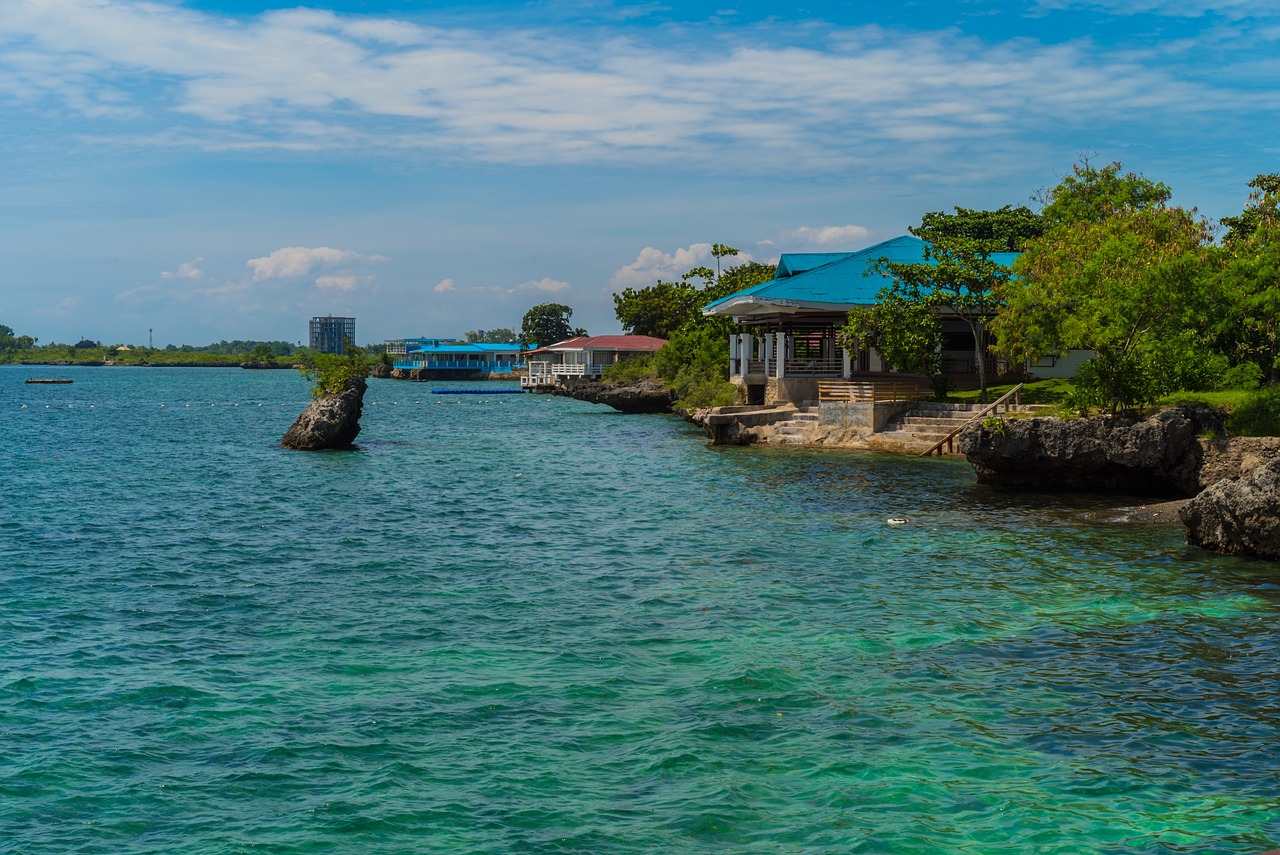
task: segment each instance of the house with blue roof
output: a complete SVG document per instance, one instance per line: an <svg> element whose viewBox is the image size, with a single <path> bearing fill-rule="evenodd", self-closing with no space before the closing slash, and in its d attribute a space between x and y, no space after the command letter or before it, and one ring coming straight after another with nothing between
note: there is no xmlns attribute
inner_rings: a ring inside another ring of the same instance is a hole
<svg viewBox="0 0 1280 855"><path fill-rule="evenodd" d="M444 339L414 338L387 341L387 353L392 356L392 367L410 379L455 379L462 380L483 379L492 374L510 374L516 369L524 367L524 356L519 343L465 343Z"/></svg>
<svg viewBox="0 0 1280 855"><path fill-rule="evenodd" d="M897 263L925 263L925 242L913 236L899 236L855 252L782 254L774 279L730 295L703 307L704 316L731 317L743 331L730 339L730 380L743 388L747 404L760 404L787 401L797 404L818 399L818 380L847 380L890 373L873 348L855 354L841 348L836 338L850 309L875 305L879 291L893 283L892 277L876 271L876 264L882 257ZM974 338L968 324L961 317L943 315L944 373L961 382L976 373ZM1018 253L992 253L992 261L1011 266ZM999 367L989 355L984 367L994 375Z"/></svg>

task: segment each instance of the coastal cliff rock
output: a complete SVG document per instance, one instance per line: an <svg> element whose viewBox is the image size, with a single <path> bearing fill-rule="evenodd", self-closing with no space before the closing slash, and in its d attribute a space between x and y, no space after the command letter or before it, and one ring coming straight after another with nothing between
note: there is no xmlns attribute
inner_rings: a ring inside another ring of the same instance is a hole
<svg viewBox="0 0 1280 855"><path fill-rule="evenodd" d="M363 376L352 380L349 387L339 394L317 398L309 404L282 438L281 446L290 449L311 451L352 448L355 437L360 433L359 420L362 414L363 397L368 385Z"/></svg>
<svg viewBox="0 0 1280 855"><path fill-rule="evenodd" d="M1206 489L1186 504L1180 511L1180 517L1186 529L1189 543L1226 554L1250 555L1280 561L1280 459L1273 459L1236 480L1221 481Z"/></svg>
<svg viewBox="0 0 1280 855"><path fill-rule="evenodd" d="M1225 426L1225 413L1200 404L1186 404L1166 410L1142 421L1119 418L1065 419L1051 417L993 420L966 428L957 436L959 451L967 456L980 483L1045 490L1123 493L1156 496L1194 496L1201 488L1200 471L1204 456L1201 434L1221 434Z"/></svg>
<svg viewBox="0 0 1280 855"><path fill-rule="evenodd" d="M552 394L609 406L621 412L631 414L647 414L668 413L672 411L673 392L656 379L648 379L628 384L612 384L589 380L580 380L565 386L559 386L552 390Z"/></svg>
<svg viewBox="0 0 1280 855"><path fill-rule="evenodd" d="M393 377L393 369L391 365L380 362L373 364L370 370L370 376L375 378L386 379Z"/></svg>

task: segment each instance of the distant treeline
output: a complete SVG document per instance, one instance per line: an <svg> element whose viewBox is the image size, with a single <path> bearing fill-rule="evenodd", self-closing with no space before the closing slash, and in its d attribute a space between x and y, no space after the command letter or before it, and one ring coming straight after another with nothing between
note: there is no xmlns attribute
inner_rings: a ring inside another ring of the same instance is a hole
<svg viewBox="0 0 1280 855"><path fill-rule="evenodd" d="M100 341L84 339L72 344L54 343L40 344L32 336L16 335L10 327L0 324L0 363L39 363L93 365L183 365L214 366L237 365L248 362L268 366L311 365L316 353L308 348L285 341L225 340L204 346L167 344L163 349L127 344L104 344ZM372 344L361 349L369 355L378 355L384 351L383 344Z"/></svg>

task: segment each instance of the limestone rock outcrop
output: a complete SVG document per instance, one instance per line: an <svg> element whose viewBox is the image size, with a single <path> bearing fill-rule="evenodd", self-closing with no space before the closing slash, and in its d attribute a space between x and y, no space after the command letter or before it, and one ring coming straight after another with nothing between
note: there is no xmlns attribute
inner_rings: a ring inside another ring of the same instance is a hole
<svg viewBox="0 0 1280 855"><path fill-rule="evenodd" d="M1186 528L1188 543L1228 554L1250 555L1280 561L1280 459L1272 459L1238 479L1220 481L1204 490L1181 509L1180 518Z"/></svg>
<svg viewBox="0 0 1280 855"><path fill-rule="evenodd" d="M553 389L552 394L609 406L621 412L631 414L655 414L672 412L673 392L656 379L648 379L628 384L612 384L589 380L579 380Z"/></svg>
<svg viewBox="0 0 1280 855"><path fill-rule="evenodd" d="M959 450L968 457L980 483L1041 490L1121 493L1154 496L1193 496L1201 489L1200 472L1204 456L1201 435L1220 435L1225 428L1225 413L1203 405L1189 404L1165 410L1143 421L1118 418L1065 419L1049 417L995 420L969 426L957 436Z"/></svg>
<svg viewBox="0 0 1280 855"><path fill-rule="evenodd" d="M367 381L361 377L352 380L348 388L339 394L317 398L308 405L284 435L281 444L284 448L310 451L352 448L354 441L360 430L359 420L362 414L363 397L367 387Z"/></svg>

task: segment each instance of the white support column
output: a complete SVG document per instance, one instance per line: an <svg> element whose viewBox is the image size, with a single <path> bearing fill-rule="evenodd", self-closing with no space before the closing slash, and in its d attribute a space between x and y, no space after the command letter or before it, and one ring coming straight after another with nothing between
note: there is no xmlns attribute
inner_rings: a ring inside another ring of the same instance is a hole
<svg viewBox="0 0 1280 855"><path fill-rule="evenodd" d="M842 375L843 379L848 380L852 377L852 354L846 347L841 351L843 356L842 361Z"/></svg>
<svg viewBox="0 0 1280 855"><path fill-rule="evenodd" d="M775 376L779 379L785 378L785 368L787 359L789 355L788 338L785 332L777 332L777 344L775 349L777 354L777 366Z"/></svg>
<svg viewBox="0 0 1280 855"><path fill-rule="evenodd" d="M765 373L767 377L773 370L772 366L774 354L774 348L775 340L772 335L766 333L762 336L763 340L763 344L765 367Z"/></svg>
<svg viewBox="0 0 1280 855"><path fill-rule="evenodd" d="M739 370L741 351L741 335L734 334L729 336L729 376L739 376L745 372Z"/></svg>

